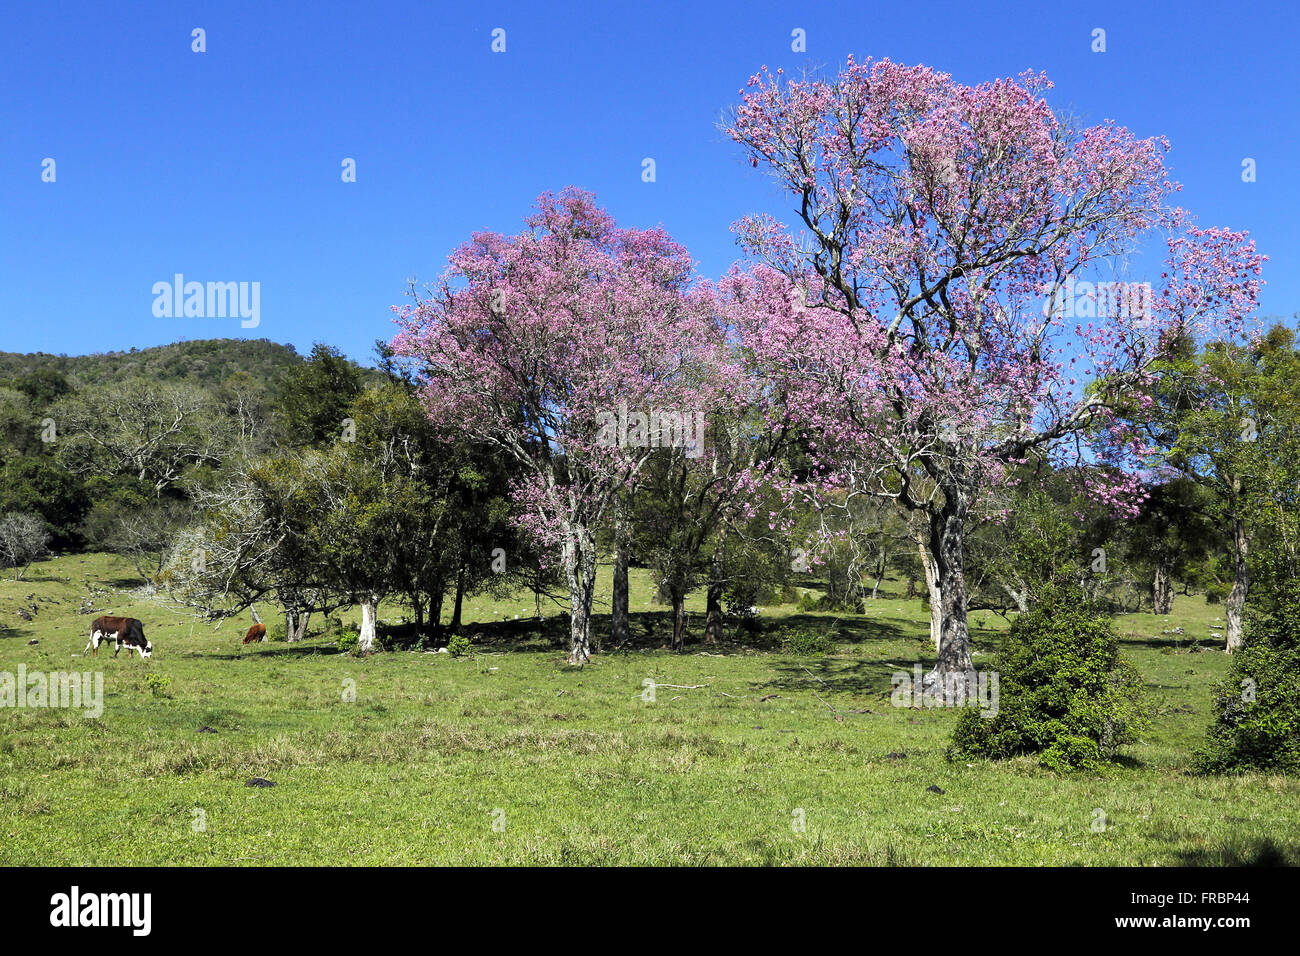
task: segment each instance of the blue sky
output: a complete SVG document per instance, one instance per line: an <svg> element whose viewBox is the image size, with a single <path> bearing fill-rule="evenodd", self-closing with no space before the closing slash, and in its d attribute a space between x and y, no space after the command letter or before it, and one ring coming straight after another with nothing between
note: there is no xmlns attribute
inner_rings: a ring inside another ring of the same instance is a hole
<svg viewBox="0 0 1300 956"><path fill-rule="evenodd" d="M480 228L513 232L539 192L574 184L593 190L622 225L663 225L692 251L704 275L719 275L738 256L728 225L746 213L767 209L785 217L788 204L716 129L721 113L758 66L836 68L849 53L934 66L969 84L1039 68L1055 80L1054 102L1094 121L1112 117L1142 135L1165 134L1172 140L1171 169L1185 187L1180 201L1206 224L1249 229L1269 257L1262 312L1289 316L1299 310L1300 76L1295 54L1300 17L1294 3L831 3L425 3L71 3L10 5L0 48L0 350L82 353L210 337L265 337L307 350L319 339L367 361L375 338L392 336L390 305L402 302L407 278L434 280L452 248ZM156 318L151 287L179 272L188 280L261 282L261 320L254 330L231 318ZM1257 182L1242 183L1240 163L1248 156L1257 162ZM356 159L357 183L340 181L343 158ZM793 29L806 30L807 54L790 51ZM1106 53L1091 52L1093 28L1106 29ZM206 30L206 53L191 52L193 28ZM506 53L491 52L492 30L506 30ZM55 159L56 182L41 182L42 160ZM640 178L645 157L656 160L656 182Z"/></svg>

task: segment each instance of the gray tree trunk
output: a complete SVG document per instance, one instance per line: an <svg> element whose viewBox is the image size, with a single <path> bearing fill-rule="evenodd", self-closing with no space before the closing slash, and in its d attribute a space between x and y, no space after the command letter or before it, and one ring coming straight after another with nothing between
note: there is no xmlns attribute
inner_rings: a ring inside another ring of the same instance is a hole
<svg viewBox="0 0 1300 956"><path fill-rule="evenodd" d="M925 575L930 608L930 634L931 642L935 649L939 649L942 630L943 610L938 567L926 542L924 533L918 529L916 535L919 555Z"/></svg>
<svg viewBox="0 0 1300 956"><path fill-rule="evenodd" d="M374 595L369 595L361 604L361 613L362 619L358 642L358 651L362 654L371 654L378 648L376 636L377 608L378 598Z"/></svg>
<svg viewBox="0 0 1300 956"><path fill-rule="evenodd" d="M1249 543L1244 519L1238 514L1233 522L1234 560L1234 583L1226 603L1226 652L1230 654L1241 647L1244 641L1243 613L1248 593L1250 582L1248 564Z"/></svg>
<svg viewBox="0 0 1300 956"><path fill-rule="evenodd" d="M1153 580L1153 612L1158 615L1168 615L1172 613L1174 595L1172 583L1172 577L1168 561L1162 558L1156 564Z"/></svg>
<svg viewBox="0 0 1300 956"><path fill-rule="evenodd" d="M291 642L298 642L305 638L310 613L295 607L285 607L286 629L286 641Z"/></svg>
<svg viewBox="0 0 1300 956"><path fill-rule="evenodd" d="M964 568L964 543L965 505L958 491L946 491L946 501L942 508L930 515L930 546L937 572L941 614L938 662L926 681L943 681L949 687L964 686L965 676L973 671L967 617L968 596Z"/></svg>
<svg viewBox="0 0 1300 956"><path fill-rule="evenodd" d="M566 535L564 553L564 564L570 599L570 664L580 665L589 660L591 653L591 630L590 623L595 581L595 542L589 531L581 527L570 527Z"/></svg>
<svg viewBox="0 0 1300 956"><path fill-rule="evenodd" d="M684 588L674 585L671 591L672 615L672 650L680 652L684 650L685 632L685 613L684 606L686 594Z"/></svg>

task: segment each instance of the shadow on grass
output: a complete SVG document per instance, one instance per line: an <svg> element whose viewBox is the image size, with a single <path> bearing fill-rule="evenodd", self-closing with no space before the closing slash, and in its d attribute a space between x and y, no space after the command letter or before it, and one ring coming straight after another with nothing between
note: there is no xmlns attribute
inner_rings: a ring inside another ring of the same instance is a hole
<svg viewBox="0 0 1300 956"><path fill-rule="evenodd" d="M1234 839L1214 847L1180 851L1178 855L1183 865L1215 867L1234 866L1251 867L1300 866L1300 849L1292 846L1281 846L1269 837Z"/></svg>
<svg viewBox="0 0 1300 956"><path fill-rule="evenodd" d="M331 644L316 644L308 642L289 643L274 642L268 645L249 645L247 649L241 646L238 650L216 653L186 653L184 657L225 660L237 660L244 657L299 658L314 656L330 656L342 653L339 648Z"/></svg>
<svg viewBox="0 0 1300 956"><path fill-rule="evenodd" d="M911 675L914 663L920 663L923 673L933 668L936 659L922 658L915 662L847 661L842 659L811 656L799 656L777 662L773 667L779 676L763 685L778 690L807 690L810 686L831 692L848 694L860 697L888 697L893 688L892 675L901 668Z"/></svg>
<svg viewBox="0 0 1300 956"><path fill-rule="evenodd" d="M124 590L132 589L144 586L148 583L145 578L138 575L129 574L116 577L107 577L98 579L97 583L102 586L115 589Z"/></svg>
<svg viewBox="0 0 1300 956"><path fill-rule="evenodd" d="M837 644L862 645L875 642L917 639L916 629L899 622L853 615L796 614L782 619L745 618L729 614L724 620L723 639L716 643L704 643L704 614L690 611L687 623L686 653L706 652L725 655L753 650L778 650L785 635L792 630L810 630L824 634ZM561 613L545 617L464 624L460 630L479 649L506 652L565 653L569 645L569 615ZM668 608L634 612L629 615L631 639L617 646L610 641L610 614L592 615L591 630L596 651L603 654L667 649L671 645L672 613ZM418 633L412 623L382 628L380 639L386 651L443 648L454 633L446 625L437 633Z"/></svg>
<svg viewBox="0 0 1300 956"><path fill-rule="evenodd" d="M1190 638L1185 635L1164 635L1153 637L1127 632L1120 635L1120 646L1134 646L1160 650L1189 651L1195 648L1201 651L1222 650L1224 644L1223 639L1208 638Z"/></svg>

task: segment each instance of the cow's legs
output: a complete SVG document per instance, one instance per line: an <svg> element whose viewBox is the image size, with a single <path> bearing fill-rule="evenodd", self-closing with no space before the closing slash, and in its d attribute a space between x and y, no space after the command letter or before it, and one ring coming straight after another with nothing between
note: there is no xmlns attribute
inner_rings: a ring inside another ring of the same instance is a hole
<svg viewBox="0 0 1300 956"><path fill-rule="evenodd" d="M83 651L84 658L86 651L90 651L93 645L93 656L97 656L97 652L99 644L102 639L102 633L96 630L91 633L90 640Z"/></svg>

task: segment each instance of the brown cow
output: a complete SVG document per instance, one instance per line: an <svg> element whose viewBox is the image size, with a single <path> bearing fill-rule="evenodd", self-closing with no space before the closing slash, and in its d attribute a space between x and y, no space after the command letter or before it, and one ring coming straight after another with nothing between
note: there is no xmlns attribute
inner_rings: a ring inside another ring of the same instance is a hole
<svg viewBox="0 0 1300 956"><path fill-rule="evenodd" d="M245 646L250 643L265 641L266 628L255 608L250 604L249 609L255 623L248 630L245 635L242 642Z"/></svg>
<svg viewBox="0 0 1300 956"><path fill-rule="evenodd" d="M152 644L144 635L142 623L139 619L106 615L96 618L92 625L90 639L83 654L92 649L95 657L101 643L110 640L115 641L115 658L125 644L129 656L133 650L138 650L143 658L149 658L152 653Z"/></svg>

